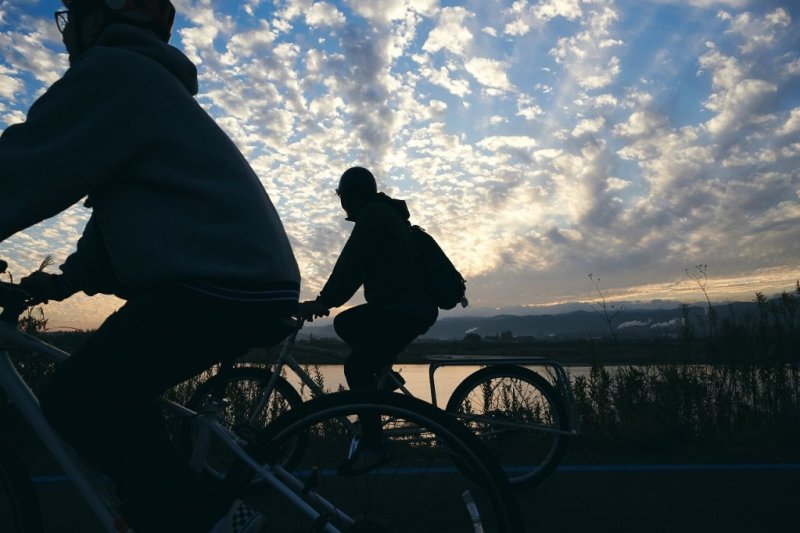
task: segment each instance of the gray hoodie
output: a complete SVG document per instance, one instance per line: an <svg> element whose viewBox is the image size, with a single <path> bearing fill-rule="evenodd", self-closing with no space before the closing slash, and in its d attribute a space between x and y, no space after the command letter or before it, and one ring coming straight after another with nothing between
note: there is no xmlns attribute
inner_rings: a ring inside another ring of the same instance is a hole
<svg viewBox="0 0 800 533"><path fill-rule="evenodd" d="M92 47L76 60L66 74L33 104L24 123L8 127L0 138L0 241L62 211L85 197L94 211L76 250L61 267L69 284L90 294L118 292L116 287L137 288L176 282L200 282L232 287L299 289L300 275L291 247L278 215L263 186L236 146L192 97L197 93L196 68L180 51L162 42L152 32L118 23L107 28Z"/></svg>

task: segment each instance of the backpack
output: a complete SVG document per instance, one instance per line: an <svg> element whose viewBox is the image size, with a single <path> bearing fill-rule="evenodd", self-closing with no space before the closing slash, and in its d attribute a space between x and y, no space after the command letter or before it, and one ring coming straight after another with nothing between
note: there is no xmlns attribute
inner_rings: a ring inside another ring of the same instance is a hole
<svg viewBox="0 0 800 533"><path fill-rule="evenodd" d="M410 231L417 248L422 263L425 289L429 295L439 308L447 310L452 309L460 303L466 308L467 302L465 295L466 289L465 280L455 267L435 240L423 229L416 225L411 225Z"/></svg>

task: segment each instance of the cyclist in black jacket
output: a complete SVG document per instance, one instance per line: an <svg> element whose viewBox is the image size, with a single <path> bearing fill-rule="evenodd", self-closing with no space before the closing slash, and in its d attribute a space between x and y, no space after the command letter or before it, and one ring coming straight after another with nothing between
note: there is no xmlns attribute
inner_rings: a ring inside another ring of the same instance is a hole
<svg viewBox="0 0 800 533"><path fill-rule="evenodd" d="M376 389L376 375L393 363L400 352L418 336L426 332L438 318L438 307L424 290L420 260L409 227L409 212L405 202L378 192L375 178L369 170L361 167L352 167L343 173L336 191L349 221L356 223L328 279L317 299L300 303L299 316L308 319L328 315L330 309L344 305L362 285L366 303L341 312L334 318L334 327L338 336L347 343L351 352L343 368L350 389ZM380 444L364 442L364 446Z"/></svg>

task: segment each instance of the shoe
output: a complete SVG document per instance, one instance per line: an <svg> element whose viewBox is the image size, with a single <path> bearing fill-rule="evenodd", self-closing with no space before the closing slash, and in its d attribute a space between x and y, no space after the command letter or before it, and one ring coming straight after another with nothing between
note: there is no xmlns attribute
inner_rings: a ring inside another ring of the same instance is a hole
<svg viewBox="0 0 800 533"><path fill-rule="evenodd" d="M266 524L266 521L263 515L251 509L238 498L232 505L230 510L227 515L223 516L211 530L210 533L260 533Z"/></svg>
<svg viewBox="0 0 800 533"><path fill-rule="evenodd" d="M388 449L382 445L375 447L363 445L359 438L355 437L351 443L350 450L347 458L337 469L338 474L345 477L361 475L387 464L391 460L391 455Z"/></svg>

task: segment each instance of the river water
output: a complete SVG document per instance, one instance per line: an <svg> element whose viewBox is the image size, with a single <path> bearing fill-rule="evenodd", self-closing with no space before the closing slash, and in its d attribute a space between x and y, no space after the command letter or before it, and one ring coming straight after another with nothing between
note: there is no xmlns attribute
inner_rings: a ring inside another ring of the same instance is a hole
<svg viewBox="0 0 800 533"><path fill-rule="evenodd" d="M466 365L464 366L449 366L439 367L435 373L435 387L438 406L444 407L452 393L462 380L482 367ZM406 381L406 386L413 395L427 401L431 402L431 390L429 378L429 364L397 364L392 367L401 374ZM328 391L337 391L340 385L347 388L342 365L324 365L318 365L319 371L324 380L324 388ZM585 366L567 368L569 375L573 380L576 376L589 376L590 367ZM300 380L291 370L287 369L287 379L300 391ZM540 366L527 366L543 376L547 375L547 370ZM313 374L315 369L311 365L308 370ZM305 399L308 394L304 394Z"/></svg>

